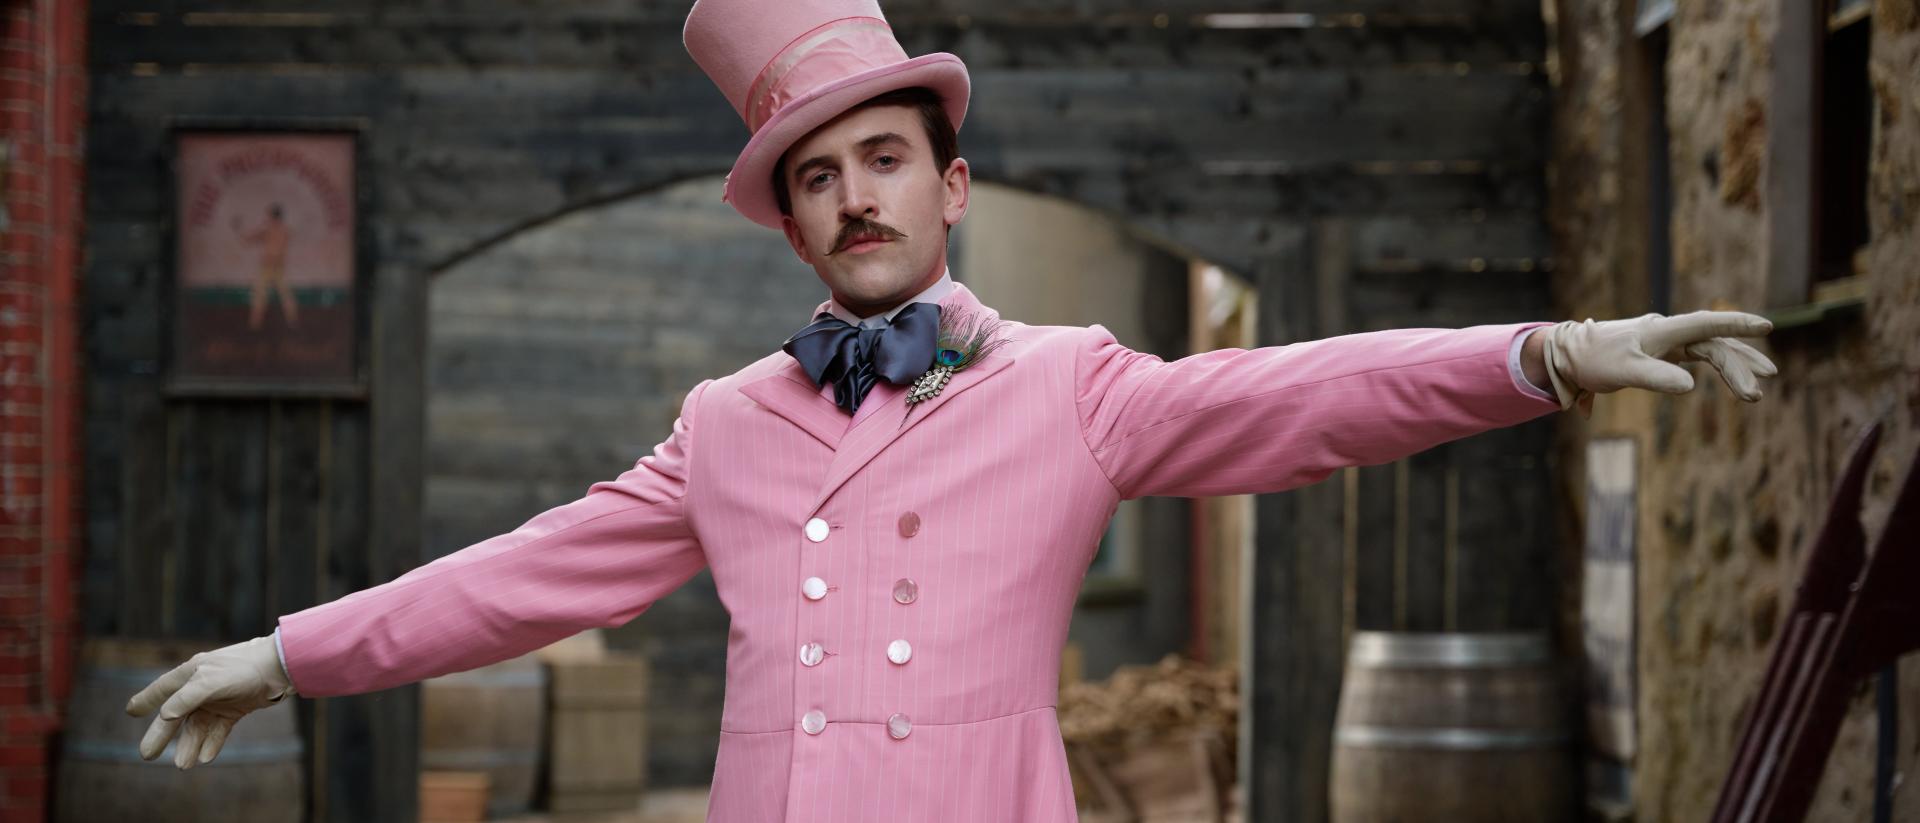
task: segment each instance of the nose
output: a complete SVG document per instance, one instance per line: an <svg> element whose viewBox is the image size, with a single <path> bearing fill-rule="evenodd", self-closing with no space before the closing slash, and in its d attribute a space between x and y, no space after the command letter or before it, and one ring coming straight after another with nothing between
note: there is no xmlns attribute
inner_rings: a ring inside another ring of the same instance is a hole
<svg viewBox="0 0 1920 823"><path fill-rule="evenodd" d="M842 176L842 187L843 199L842 206L843 216L850 220L863 218L870 219L875 217L878 205L873 187L866 185L866 181L858 174Z"/></svg>

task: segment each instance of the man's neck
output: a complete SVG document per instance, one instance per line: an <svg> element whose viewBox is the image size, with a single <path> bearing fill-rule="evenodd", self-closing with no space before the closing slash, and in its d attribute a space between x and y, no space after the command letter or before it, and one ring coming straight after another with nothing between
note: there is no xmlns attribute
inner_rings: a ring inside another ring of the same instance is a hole
<svg viewBox="0 0 1920 823"><path fill-rule="evenodd" d="M934 272L910 289L904 296L887 302L861 305L851 303L837 294L832 295L832 302L845 314L862 321L885 314L914 300L932 289L948 275L948 270L943 261Z"/></svg>

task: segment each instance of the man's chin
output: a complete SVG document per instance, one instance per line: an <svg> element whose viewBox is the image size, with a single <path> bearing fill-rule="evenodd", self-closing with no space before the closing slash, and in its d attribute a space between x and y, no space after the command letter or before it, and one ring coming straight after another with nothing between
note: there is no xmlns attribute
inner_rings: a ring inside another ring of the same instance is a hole
<svg viewBox="0 0 1920 823"><path fill-rule="evenodd" d="M894 302L913 296L916 277L902 275L898 270L868 272L835 272L829 282L833 291L848 300L864 305Z"/></svg>

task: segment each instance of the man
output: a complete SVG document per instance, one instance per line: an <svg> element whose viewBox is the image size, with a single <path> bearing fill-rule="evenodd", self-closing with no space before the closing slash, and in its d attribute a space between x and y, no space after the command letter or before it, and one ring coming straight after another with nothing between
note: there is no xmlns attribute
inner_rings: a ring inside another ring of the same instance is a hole
<svg viewBox="0 0 1920 823"><path fill-rule="evenodd" d="M1074 821L1074 802L1055 712L1058 664L1078 586L1119 499L1274 492L1319 481L1343 466L1383 463L1473 433L1522 422L1623 387L1688 392L1693 378L1670 360L1707 359L1741 398L1756 401L1773 364L1731 337L1766 333L1765 320L1741 313L1381 332L1271 348L1207 352L1170 363L1121 347L1103 327L1038 327L1002 320L946 271L946 231L968 211L969 175L954 138L967 104L967 72L952 54L907 59L871 0L699 0L686 22L686 45L754 132L727 181L725 198L755 223L779 228L832 295L779 353L690 390L671 435L630 471L521 526L370 589L280 619L276 633L193 658L133 697L129 712L160 710L140 749L150 759L179 731L176 765L212 760L236 718L295 692L316 697L373 691L513 657L590 627L621 626L708 565L731 618L725 703L709 813L711 820Z"/></svg>
<svg viewBox="0 0 1920 823"><path fill-rule="evenodd" d="M239 215L233 217L232 226L246 244L262 246L258 267L250 291L249 329L258 330L264 322L269 288L275 293L290 328L297 327L297 302L285 276L285 268L290 239L289 227L284 223L281 205L274 203L269 206L267 218L260 228L250 232L242 229Z"/></svg>

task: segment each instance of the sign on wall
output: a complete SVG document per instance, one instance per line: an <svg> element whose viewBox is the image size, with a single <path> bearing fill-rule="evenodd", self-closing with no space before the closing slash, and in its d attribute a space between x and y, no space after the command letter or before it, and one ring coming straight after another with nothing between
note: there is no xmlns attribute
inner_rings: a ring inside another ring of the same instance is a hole
<svg viewBox="0 0 1920 823"><path fill-rule="evenodd" d="M358 353L356 135L351 132L306 132L283 130L180 130L175 132L175 265L170 388L177 392L260 394L357 394L361 387Z"/></svg>
<svg viewBox="0 0 1920 823"><path fill-rule="evenodd" d="M1635 547L1637 478L1635 441L1629 438L1601 438L1588 443L1582 611L1583 642L1585 653L1589 736L1597 752L1623 762L1630 762L1635 752Z"/></svg>

